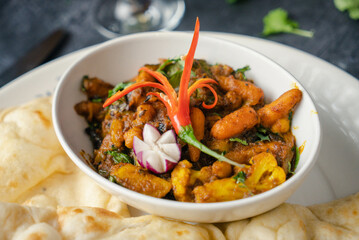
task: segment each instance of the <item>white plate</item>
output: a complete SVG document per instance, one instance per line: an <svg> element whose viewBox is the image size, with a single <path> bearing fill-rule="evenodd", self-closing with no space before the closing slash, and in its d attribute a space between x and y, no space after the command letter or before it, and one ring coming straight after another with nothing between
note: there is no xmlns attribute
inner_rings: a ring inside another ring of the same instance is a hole
<svg viewBox="0 0 359 240"><path fill-rule="evenodd" d="M359 192L359 113L359 81L350 75L336 67L322 60L311 55L290 47L266 40L239 35L218 33L203 32L200 34L214 36L236 42L253 49L267 56L281 65L296 77L310 93L317 105L322 126L323 136L322 146L317 163L303 184L287 202L306 205L325 202L354 193ZM85 54L91 48L86 48L55 60L27 73L0 89L0 109L20 104L37 97L49 95L53 92L59 78L68 66Z"/></svg>

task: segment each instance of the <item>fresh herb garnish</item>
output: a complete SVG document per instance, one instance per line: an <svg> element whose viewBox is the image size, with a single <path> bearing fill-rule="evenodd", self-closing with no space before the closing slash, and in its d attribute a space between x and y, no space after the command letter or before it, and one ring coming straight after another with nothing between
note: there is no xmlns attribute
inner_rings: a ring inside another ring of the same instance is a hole
<svg viewBox="0 0 359 240"><path fill-rule="evenodd" d="M106 151L105 154L108 154L112 156L114 161L116 162L114 163L129 163L133 164L133 159L129 156L127 154L123 153L114 150L112 151Z"/></svg>
<svg viewBox="0 0 359 240"><path fill-rule="evenodd" d="M233 178L235 179L237 184L241 183L245 185L246 175L244 171L241 171L237 173Z"/></svg>
<svg viewBox="0 0 359 240"><path fill-rule="evenodd" d="M288 12L281 8L276 8L278 9L271 10L263 19L264 26L262 34L266 36L273 34L284 33L290 33L299 35L305 37L309 37L309 38L313 37L314 33L313 31L310 31L299 29L299 24L296 22L288 18Z"/></svg>
<svg viewBox="0 0 359 240"><path fill-rule="evenodd" d="M292 172L291 162L288 162L288 173L293 174L294 174L294 169Z"/></svg>
<svg viewBox="0 0 359 240"><path fill-rule="evenodd" d="M244 171L241 171L239 172L233 177L236 181L237 184L240 184L240 187L246 188L251 196L252 195L254 194L252 192L245 183L245 181L247 177Z"/></svg>
<svg viewBox="0 0 359 240"><path fill-rule="evenodd" d="M174 89L178 88L179 87L183 71L185 61L178 57L179 58L169 59L163 62L156 71L159 72L165 76L166 76L169 82ZM195 73L191 71L191 76L195 76Z"/></svg>
<svg viewBox="0 0 359 240"><path fill-rule="evenodd" d="M299 148L297 146L295 149L295 153L296 157L295 160L294 167L293 171L296 169L299 162L300 154Z"/></svg>
<svg viewBox="0 0 359 240"><path fill-rule="evenodd" d="M114 178L111 174L108 179L110 182L116 183L116 181L115 176Z"/></svg>
<svg viewBox="0 0 359 240"><path fill-rule="evenodd" d="M292 167L291 162L288 162L288 172L292 174L294 174L295 169L296 169L299 162L300 154L299 148L294 146L292 147L292 151L295 151L295 158L293 170L292 171Z"/></svg>
<svg viewBox="0 0 359 240"><path fill-rule="evenodd" d="M109 90L108 95L108 97L110 97L114 95L115 93L124 89L133 84L135 83L133 82L122 82L118 84L111 90Z"/></svg>
<svg viewBox="0 0 359 240"><path fill-rule="evenodd" d="M247 146L248 145L247 141L244 140L239 138L230 138L229 140L233 142L238 142L242 144L243 145Z"/></svg>
<svg viewBox="0 0 359 240"><path fill-rule="evenodd" d="M103 101L102 98L94 98L90 100L93 102L96 103L101 103Z"/></svg>
<svg viewBox="0 0 359 240"><path fill-rule="evenodd" d="M359 18L359 0L334 0L334 3L337 9L343 12L346 11L348 11L350 19L358 20Z"/></svg>
<svg viewBox="0 0 359 240"><path fill-rule="evenodd" d="M268 135L264 135L258 132L255 133L256 135L260 140L258 141L266 141L264 140L270 141L270 139Z"/></svg>
<svg viewBox="0 0 359 240"><path fill-rule="evenodd" d="M267 129L261 126L257 128L257 131L262 133L265 134L267 133Z"/></svg>
<svg viewBox="0 0 359 240"><path fill-rule="evenodd" d="M242 73L243 78L246 80L247 79L245 73L245 72L250 70L250 66L247 65L242 68L237 69L235 72L238 73Z"/></svg>
<svg viewBox="0 0 359 240"><path fill-rule="evenodd" d="M293 117L293 113L291 110L288 115L288 120L291 121Z"/></svg>

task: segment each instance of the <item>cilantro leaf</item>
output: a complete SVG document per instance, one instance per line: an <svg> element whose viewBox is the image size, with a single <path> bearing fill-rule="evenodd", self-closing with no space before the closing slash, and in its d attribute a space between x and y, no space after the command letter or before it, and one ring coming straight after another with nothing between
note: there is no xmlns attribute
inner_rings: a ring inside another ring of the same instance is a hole
<svg viewBox="0 0 359 240"><path fill-rule="evenodd" d="M243 145L247 146L248 145L247 141L244 140L239 138L230 138L229 140L233 142L238 142L242 144Z"/></svg>
<svg viewBox="0 0 359 240"><path fill-rule="evenodd" d="M114 95L115 93L124 89L133 84L135 83L133 82L122 82L118 84L111 90L109 90L108 95L108 97L110 97Z"/></svg>
<svg viewBox="0 0 359 240"><path fill-rule="evenodd" d="M262 34L266 36L273 34L284 33L291 33L299 35L305 37L313 37L314 33L313 31L310 31L299 29L299 24L296 22L288 18L288 12L285 10L281 8L276 8L278 9L271 10L263 19L264 26Z"/></svg>
<svg viewBox="0 0 359 240"><path fill-rule="evenodd" d="M334 3L337 9L343 12L346 11L348 11L349 15L349 17L355 20L359 19L359 0L334 0Z"/></svg>
<svg viewBox="0 0 359 240"><path fill-rule="evenodd" d="M237 69L235 72L238 73L242 73L244 79L247 79L245 75L245 72L251 70L250 68L251 67L247 65L242 68Z"/></svg>
<svg viewBox="0 0 359 240"><path fill-rule="evenodd" d="M264 140L270 141L270 139L268 135L267 136L262 134L258 132L255 133L256 135L260 140L261 141L266 141Z"/></svg>
<svg viewBox="0 0 359 240"><path fill-rule="evenodd" d="M101 103L103 101L102 98L94 98L90 100L93 102L96 103Z"/></svg>
<svg viewBox="0 0 359 240"><path fill-rule="evenodd" d="M244 184L246 179L246 175L244 171L241 171L237 173L233 178L235 179L237 184L241 183Z"/></svg>
<svg viewBox="0 0 359 240"><path fill-rule="evenodd" d="M112 156L114 161L116 162L114 163L131 163L132 165L133 161L132 158L127 155L127 154L116 151L106 151L105 154L108 154Z"/></svg>

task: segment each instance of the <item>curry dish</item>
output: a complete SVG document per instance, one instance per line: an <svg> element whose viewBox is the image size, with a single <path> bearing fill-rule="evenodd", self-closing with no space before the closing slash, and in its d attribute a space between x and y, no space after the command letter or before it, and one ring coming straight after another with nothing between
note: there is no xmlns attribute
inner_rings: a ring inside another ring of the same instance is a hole
<svg viewBox="0 0 359 240"><path fill-rule="evenodd" d="M161 133L174 129L165 106L156 96L146 94L150 92L159 92L158 89L150 87L137 88L107 107L102 107L105 100L117 91L122 90L134 83L145 82L158 82L153 76L145 71L139 71L138 75L131 81L114 86L95 77L83 77L82 88L88 99L75 105L75 111L87 120L89 127L85 129L94 145L92 164L99 174L120 185L134 191L155 197L187 202L219 202L244 198L267 191L279 185L292 175L298 160L295 138L291 132L291 122L295 106L300 102L302 95L301 91L295 88L283 93L278 99L268 104L264 104L264 92L245 76L248 66L235 70L229 66L220 64L211 65L204 60L194 59L189 85L193 85L198 79L211 78L219 84L209 84L216 92L218 97L216 105L210 109L204 107L203 102L208 105L214 102L213 93L207 88L197 88L190 97L190 117L195 137L210 149L237 163L244 164L239 167L217 159L202 152L197 148L177 139L181 152L181 159L172 170L164 173L155 173L139 165L133 150L134 136L142 140L144 124L150 124ZM168 78L173 88L178 91L179 81L178 75L183 67L183 61L179 59L166 59L155 65L145 65L153 71L159 71Z"/></svg>

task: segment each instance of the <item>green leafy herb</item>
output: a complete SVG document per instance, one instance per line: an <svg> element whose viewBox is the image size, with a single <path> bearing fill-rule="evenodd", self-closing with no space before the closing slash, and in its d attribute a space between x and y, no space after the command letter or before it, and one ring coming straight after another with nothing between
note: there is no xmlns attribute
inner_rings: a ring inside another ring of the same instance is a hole
<svg viewBox="0 0 359 240"><path fill-rule="evenodd" d="M116 183L116 181L115 177L114 177L110 175L108 179L110 179L108 180L114 183Z"/></svg>
<svg viewBox="0 0 359 240"><path fill-rule="evenodd" d="M96 103L101 103L103 101L102 98L94 98L90 100L93 102Z"/></svg>
<svg viewBox="0 0 359 240"><path fill-rule="evenodd" d="M294 174L294 171L292 171L291 162L288 162L288 173L293 174Z"/></svg>
<svg viewBox="0 0 359 240"><path fill-rule="evenodd" d="M257 128L257 131L262 133L265 134L267 133L267 129L261 126Z"/></svg>
<svg viewBox="0 0 359 240"><path fill-rule="evenodd" d="M359 18L359 0L334 0L334 3L337 9L343 12L346 11L348 11L349 15L349 17L355 20L358 20Z"/></svg>
<svg viewBox="0 0 359 240"><path fill-rule="evenodd" d="M164 62L160 66L156 71L161 73L168 78L169 82L174 89L175 89L179 87L182 74L184 66L184 62L185 61L180 58L175 58L173 59L169 59ZM191 76L195 76L195 72L191 72Z"/></svg>
<svg viewBox="0 0 359 240"><path fill-rule="evenodd" d="M299 162L300 154L299 148L294 146L293 145L292 151L295 151L295 159L293 171L292 168L291 162L288 162L288 171L289 173L294 174L295 169L296 169Z"/></svg>
<svg viewBox="0 0 359 240"><path fill-rule="evenodd" d="M233 178L235 179L237 184L241 183L245 185L246 175L244 171L241 171L237 173Z"/></svg>
<svg viewBox="0 0 359 240"><path fill-rule="evenodd" d="M299 29L299 24L296 22L288 18L288 12L281 8L276 8L278 9L271 10L263 19L264 26L263 31L262 33L266 36L273 34L284 33L290 33L299 35L305 37L313 37L314 33L313 31L310 31Z"/></svg>
<svg viewBox="0 0 359 240"><path fill-rule="evenodd" d="M133 164L133 159L129 156L127 154L123 153L114 150L112 151L106 151L105 154L108 154L112 156L114 161L116 162L114 163L129 163Z"/></svg>
<svg viewBox="0 0 359 240"><path fill-rule="evenodd" d="M299 162L300 154L299 148L297 147L295 148L296 154L295 153L296 157L294 165L294 169L292 170L295 170L296 169Z"/></svg>
<svg viewBox="0 0 359 240"><path fill-rule="evenodd" d="M288 120L291 121L293 116L293 112L291 110L288 115Z"/></svg>
<svg viewBox="0 0 359 240"><path fill-rule="evenodd" d="M260 140L258 141L266 141L264 140L270 141L270 139L268 135L264 135L258 132L255 133L256 135Z"/></svg>
<svg viewBox="0 0 359 240"><path fill-rule="evenodd" d="M133 82L122 82L118 84L111 90L109 90L108 95L108 97L110 97L114 95L115 93L124 89L133 84L135 83Z"/></svg>
<svg viewBox="0 0 359 240"><path fill-rule="evenodd" d="M244 140L239 138L230 138L229 140L233 142L238 142L242 144L243 145L247 146L248 145L247 141Z"/></svg>
<svg viewBox="0 0 359 240"><path fill-rule="evenodd" d="M226 0L226 2L230 4L234 4L238 2L240 0Z"/></svg>
<svg viewBox="0 0 359 240"><path fill-rule="evenodd" d="M242 68L237 69L235 72L238 73L242 73L244 79L247 79L245 73L245 72L250 70L250 66L247 65Z"/></svg>
<svg viewBox="0 0 359 240"><path fill-rule="evenodd" d="M236 181L237 184L240 184L240 186L246 188L251 196L252 195L254 194L252 192L245 183L245 181L247 177L244 171L241 171L239 172L233 177Z"/></svg>

